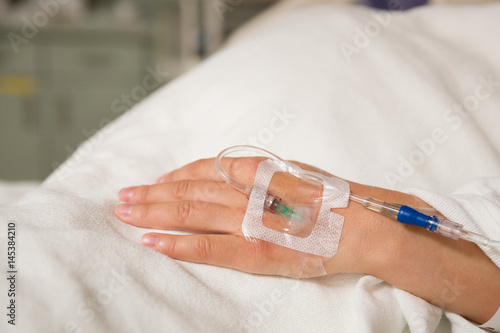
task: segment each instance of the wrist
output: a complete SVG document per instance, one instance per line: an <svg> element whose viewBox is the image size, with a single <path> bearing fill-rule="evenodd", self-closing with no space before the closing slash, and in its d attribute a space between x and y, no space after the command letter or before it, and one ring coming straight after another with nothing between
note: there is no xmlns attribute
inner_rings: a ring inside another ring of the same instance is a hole
<svg viewBox="0 0 500 333"><path fill-rule="evenodd" d="M500 305L497 296L500 291L500 270L484 253L476 244L461 240L457 241L429 232L423 228L402 224L381 214L372 212L380 217L373 217L371 228L372 237L365 236L366 247L371 250L364 253L366 260L362 261L361 272L375 276L398 288L411 293L439 307L461 315L479 323L484 323L493 315ZM371 188L369 196L388 202L398 203L423 208L431 207L413 196L398 192L375 188Z"/></svg>
<svg viewBox="0 0 500 333"><path fill-rule="evenodd" d="M385 275L395 270L394 266L401 258L401 250L409 238L409 229L407 225L402 224L396 220L385 215L370 210L355 202L352 202L354 215L351 220L358 219L356 227L363 231L358 240L359 244L358 246L362 249L361 253L359 272L365 274L376 276L385 280ZM376 187L364 186L359 189L361 195L371 197L382 201L407 205L416 205L415 197L399 192Z"/></svg>
<svg viewBox="0 0 500 333"><path fill-rule="evenodd" d="M344 224L339 249L337 254L342 260L341 265L336 264L335 268L341 267L342 272L367 274L382 277L383 273L394 260L400 249L408 231L406 226L382 214L367 209L357 202L349 201L348 208L333 210L344 217ZM354 183L350 182L351 193L361 196L369 196L383 201L415 205L415 197L406 194L385 189Z"/></svg>

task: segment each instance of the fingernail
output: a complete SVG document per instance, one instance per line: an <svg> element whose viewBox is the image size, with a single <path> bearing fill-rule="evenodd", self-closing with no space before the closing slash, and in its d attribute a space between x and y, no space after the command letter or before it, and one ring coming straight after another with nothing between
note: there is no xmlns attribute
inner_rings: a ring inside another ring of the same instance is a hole
<svg viewBox="0 0 500 333"><path fill-rule="evenodd" d="M123 217L127 217L130 216L132 208L132 206L131 205L123 204L122 205L118 205L116 209L116 214Z"/></svg>
<svg viewBox="0 0 500 333"><path fill-rule="evenodd" d="M122 201L127 202L131 200L135 187L131 187L129 188L125 188L119 191L119 199Z"/></svg>
<svg viewBox="0 0 500 333"><path fill-rule="evenodd" d="M159 238L155 235L147 234L145 235L143 235L141 239L141 243L145 246L152 248L153 248L156 246L157 238Z"/></svg>
<svg viewBox="0 0 500 333"><path fill-rule="evenodd" d="M155 183L156 184L162 183L163 181L163 177L161 177L157 179Z"/></svg>

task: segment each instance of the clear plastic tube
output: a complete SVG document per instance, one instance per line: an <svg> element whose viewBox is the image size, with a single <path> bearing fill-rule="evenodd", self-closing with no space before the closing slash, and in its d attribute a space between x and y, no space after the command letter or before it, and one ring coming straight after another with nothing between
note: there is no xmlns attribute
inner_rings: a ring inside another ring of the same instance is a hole
<svg viewBox="0 0 500 333"><path fill-rule="evenodd" d="M498 246L499 242L482 235L469 231L463 229L463 225L457 223L437 216L432 216L429 220L429 225L428 230L433 229L432 231L442 235L456 240L463 239L483 246L494 245ZM433 224L437 224L434 228Z"/></svg>
<svg viewBox="0 0 500 333"><path fill-rule="evenodd" d="M498 246L499 243L500 245L500 242L489 239L489 238L470 231L462 230L461 233L460 238L466 240L473 242L479 245L483 245L486 246L490 245L494 245Z"/></svg>
<svg viewBox="0 0 500 333"><path fill-rule="evenodd" d="M350 199L363 205L364 207L376 212L381 213L395 219L397 219L398 214L400 209L402 205L384 202L373 198L367 197L362 197L358 195L350 193Z"/></svg>
<svg viewBox="0 0 500 333"><path fill-rule="evenodd" d="M434 215L428 218L426 229L432 232L434 232L449 238L456 240L460 239L461 237L463 226L460 224L441 218Z"/></svg>
<svg viewBox="0 0 500 333"><path fill-rule="evenodd" d="M215 166L216 170L222 179L229 184L239 191L249 196L253 187L248 186L228 175L222 168L221 163L222 158L230 154L237 152L244 151L248 151L261 154L260 156L264 155L265 156L276 160L283 161L281 158L266 150L257 147L246 145L241 145L237 146L233 146L225 149L219 153L215 159Z"/></svg>

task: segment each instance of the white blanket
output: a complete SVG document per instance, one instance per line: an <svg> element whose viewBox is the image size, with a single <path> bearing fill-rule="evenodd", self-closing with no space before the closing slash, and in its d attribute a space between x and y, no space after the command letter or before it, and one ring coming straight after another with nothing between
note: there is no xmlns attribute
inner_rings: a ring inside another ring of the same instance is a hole
<svg viewBox="0 0 500 333"><path fill-rule="evenodd" d="M352 274L305 280L258 276L222 268L176 261L137 244L143 231L119 222L113 214L119 188L153 182L159 175L199 158L214 156L225 147L242 143L257 144L287 159L294 159L315 165L341 177L363 183L402 190L418 186L426 190L411 190L469 229L500 237L500 112L500 43L500 5L460 7L429 7L377 17L366 7L324 5L303 8L278 15L159 91L92 138L38 188L15 203L1 206L1 273L6 273L7 221L15 221L17 228L16 328L8 324L4 313L0 322L1 332L400 332L410 330L414 332L475 332L480 330L460 316L443 312L422 300L374 278ZM6 312L8 282L5 278L0 279L2 313ZM500 266L500 254L489 249L486 253ZM452 111L463 103L473 111Z"/></svg>

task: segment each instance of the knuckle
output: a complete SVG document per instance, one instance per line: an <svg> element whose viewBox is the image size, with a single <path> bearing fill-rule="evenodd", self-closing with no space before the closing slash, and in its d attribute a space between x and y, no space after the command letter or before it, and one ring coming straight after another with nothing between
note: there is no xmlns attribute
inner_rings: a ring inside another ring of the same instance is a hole
<svg viewBox="0 0 500 333"><path fill-rule="evenodd" d="M192 209L191 205L189 201L179 201L177 205L177 220L180 222L184 222L188 220Z"/></svg>
<svg viewBox="0 0 500 333"><path fill-rule="evenodd" d="M256 172L260 163L265 159L263 158L256 157L254 158L248 159L248 160L244 162L246 163L249 171Z"/></svg>
<svg viewBox="0 0 500 333"><path fill-rule="evenodd" d="M247 205L249 204L247 203L244 205L239 205L235 207L233 207L233 215L238 217L238 219L243 220L248 208Z"/></svg>
<svg viewBox="0 0 500 333"><path fill-rule="evenodd" d="M147 201L148 197L149 197L150 187L148 186L139 186L138 188L134 190L134 196L136 201L143 202Z"/></svg>
<svg viewBox="0 0 500 333"><path fill-rule="evenodd" d="M266 159L265 157L246 157L244 158L238 158L232 159L229 166L231 170L242 170L246 173L253 174L257 171L259 165L262 161Z"/></svg>
<svg viewBox="0 0 500 333"><path fill-rule="evenodd" d="M177 244L177 240L176 238L172 238L167 241L160 241L157 247L162 250L160 251L170 257L175 258L178 256L177 249L178 249Z"/></svg>
<svg viewBox="0 0 500 333"><path fill-rule="evenodd" d="M275 247L273 247L271 243L265 242L258 242L258 246L253 246L251 251L250 252L254 258L261 260L264 258L268 260L269 260L273 259L275 255L275 250L274 252Z"/></svg>
<svg viewBox="0 0 500 333"><path fill-rule="evenodd" d="M218 197L220 193L220 188L217 183L211 182L209 182L204 185L201 192L204 198L204 199L211 200Z"/></svg>
<svg viewBox="0 0 500 333"><path fill-rule="evenodd" d="M203 166L205 165L206 160L204 159L199 159L191 164L190 170L190 174L192 177L196 177L202 174L203 170Z"/></svg>
<svg viewBox="0 0 500 333"><path fill-rule="evenodd" d="M209 258L211 252L212 244L210 240L210 239L205 236L201 236L194 242L193 243L193 251L196 256L201 259L205 259Z"/></svg>
<svg viewBox="0 0 500 333"><path fill-rule="evenodd" d="M281 260L282 256L281 247L277 246L274 244L267 242L258 240L250 244L246 251L248 257L254 264L258 265L263 262L275 262Z"/></svg>
<svg viewBox="0 0 500 333"><path fill-rule="evenodd" d="M149 205L143 205L138 207L139 213L138 215L140 219L146 219L149 215Z"/></svg>
<svg viewBox="0 0 500 333"><path fill-rule="evenodd" d="M174 198L179 199L177 200L184 198L188 192L190 187L190 181L186 180L184 180L176 182L172 190L172 194Z"/></svg>

